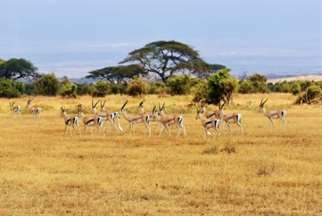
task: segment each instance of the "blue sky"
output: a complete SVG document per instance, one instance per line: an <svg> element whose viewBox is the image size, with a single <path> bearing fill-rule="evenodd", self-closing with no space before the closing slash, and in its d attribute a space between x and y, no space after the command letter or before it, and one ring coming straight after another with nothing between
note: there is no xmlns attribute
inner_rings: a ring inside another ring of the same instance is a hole
<svg viewBox="0 0 322 216"><path fill-rule="evenodd" d="M128 52L154 40L178 40L189 44L200 51L201 56L209 62L224 64L231 68L233 73L256 72L281 74L322 72L322 5L321 0L272 0L268 1L250 0L175 0L164 0L160 1L144 0L119 0L115 1L101 0L0 0L0 58L24 57L30 60L38 67L41 72L55 72L58 76L82 77L90 70L109 65L115 65L126 56Z"/></svg>

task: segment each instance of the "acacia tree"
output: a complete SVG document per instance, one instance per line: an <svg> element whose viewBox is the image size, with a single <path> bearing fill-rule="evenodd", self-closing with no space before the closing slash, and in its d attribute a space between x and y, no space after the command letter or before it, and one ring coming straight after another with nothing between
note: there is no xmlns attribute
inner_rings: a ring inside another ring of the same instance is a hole
<svg viewBox="0 0 322 216"><path fill-rule="evenodd" d="M31 62L21 58L17 59L14 58L7 61L3 61L3 59L0 63L0 77L7 79L17 80L23 78L34 78L39 76L39 75L36 71L37 69Z"/></svg>
<svg viewBox="0 0 322 216"><path fill-rule="evenodd" d="M209 70L209 65L200 58L199 53L188 45L175 41L157 41L148 44L141 48L133 51L129 53L127 58L124 59L121 63L125 63L132 62L139 63L148 73L152 73L156 75L164 82L170 77L174 75L179 72L186 73L186 72L195 73L200 73Z"/></svg>
<svg viewBox="0 0 322 216"><path fill-rule="evenodd" d="M128 80L138 76L142 76L146 75L146 73L142 67L138 65L134 64L131 65L121 66L107 67L93 71L89 72L89 75L85 78L89 78L101 80L106 80L112 83L119 83L123 81L128 81Z"/></svg>

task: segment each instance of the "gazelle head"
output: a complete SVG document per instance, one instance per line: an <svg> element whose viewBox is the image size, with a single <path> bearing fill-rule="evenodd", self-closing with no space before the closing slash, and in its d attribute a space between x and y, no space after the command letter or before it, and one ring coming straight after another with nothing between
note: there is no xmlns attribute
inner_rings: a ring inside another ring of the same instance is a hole
<svg viewBox="0 0 322 216"><path fill-rule="evenodd" d="M198 103L200 104L196 105L196 120L201 118L201 115L204 115L206 112L206 108L204 103L200 102Z"/></svg>
<svg viewBox="0 0 322 216"><path fill-rule="evenodd" d="M144 105L144 100L143 100L139 103L138 108L138 110L142 113L144 113L144 108L143 103Z"/></svg>
<svg viewBox="0 0 322 216"><path fill-rule="evenodd" d="M97 112L96 108L98 104L100 101L101 100L99 100L95 102L94 101L93 97L92 99L92 104L91 108L93 113L96 114Z"/></svg>
<svg viewBox="0 0 322 216"><path fill-rule="evenodd" d="M260 103L259 106L259 111L261 112L265 112L265 107L264 106L268 100L268 98L264 99L265 98L262 98Z"/></svg>
<svg viewBox="0 0 322 216"><path fill-rule="evenodd" d="M67 111L65 107L63 106L61 106L60 109L60 113L61 117L63 117L67 115Z"/></svg>
<svg viewBox="0 0 322 216"><path fill-rule="evenodd" d="M26 106L29 107L30 107L33 100L34 99L30 98L27 100L27 102Z"/></svg>

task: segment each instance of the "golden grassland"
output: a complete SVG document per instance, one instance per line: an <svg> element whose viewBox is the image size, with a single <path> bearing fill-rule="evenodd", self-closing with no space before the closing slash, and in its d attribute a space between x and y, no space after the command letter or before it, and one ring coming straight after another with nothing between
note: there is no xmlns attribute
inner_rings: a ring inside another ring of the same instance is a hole
<svg viewBox="0 0 322 216"><path fill-rule="evenodd" d="M226 108L226 112L240 112L243 116L244 134L235 127L230 133L223 129L220 136L205 141L202 137L200 122L195 119L195 111L185 106L192 98L187 96L159 98L155 96L145 96L146 110L151 109L154 103L166 102L169 113L179 111L184 112L187 134L185 138L165 135L161 137L156 136L159 130L157 123L153 125L153 134L151 138L144 136L142 126L138 127L134 136L119 134L109 128L107 134L86 134L63 137L64 124L59 114L59 106L64 105L71 108L80 102L89 107L91 98L68 99L41 97L35 98L33 104L42 106L45 110L40 119L36 120L26 113L14 118L9 112L8 100L0 98L0 215L192 215L322 215L322 105L306 106L298 106L292 105L295 99L291 94L256 95L234 95L234 105ZM267 109L284 108L288 110L287 123L285 128L279 122L273 130L263 115L257 111L258 101L265 96L269 98ZM129 105L132 111L141 99L122 96L107 96L107 107L116 111L125 100L129 98ZM23 107L27 98L14 100ZM122 127L127 128L126 124L122 119Z"/></svg>

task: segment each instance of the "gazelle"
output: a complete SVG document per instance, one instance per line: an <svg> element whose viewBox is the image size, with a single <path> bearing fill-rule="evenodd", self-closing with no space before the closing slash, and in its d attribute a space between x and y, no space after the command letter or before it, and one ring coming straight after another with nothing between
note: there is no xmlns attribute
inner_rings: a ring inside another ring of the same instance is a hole
<svg viewBox="0 0 322 216"><path fill-rule="evenodd" d="M174 125L177 129L177 136L178 136L182 133L184 137L186 135L186 131L184 123L184 118L182 114L174 115L166 115L164 112L165 106L164 102L163 104L157 111L153 111L155 114L157 120L160 124L161 127L159 135L160 137L164 131L165 130L167 130L169 135L171 135L170 127Z"/></svg>
<svg viewBox="0 0 322 216"><path fill-rule="evenodd" d="M201 110L198 106L197 108L197 112L196 119L199 119L201 122L204 132L204 138L208 138L207 137L212 135L212 133L208 130L212 128L213 128L218 135L218 133L217 129L219 129L221 120L214 117L207 118L207 114L204 108L205 107L201 107Z"/></svg>
<svg viewBox="0 0 322 216"><path fill-rule="evenodd" d="M38 118L42 110L42 108L41 107L33 106L31 104L33 100L34 99L28 99L27 102L26 106L27 110L30 110L28 111L32 114L33 118Z"/></svg>
<svg viewBox="0 0 322 216"><path fill-rule="evenodd" d="M21 114L21 107L19 105L15 104L14 100L13 102L9 102L9 106L10 110L12 113L17 115Z"/></svg>
<svg viewBox="0 0 322 216"><path fill-rule="evenodd" d="M205 107L206 106L202 105L201 106L205 114L205 117L208 118L214 118L219 119L224 122L225 122L229 130L231 129L231 124L236 124L240 129L242 132L242 115L239 113L224 113L223 109L225 105L225 103L220 103L218 106L219 109L213 112L207 112L205 111Z"/></svg>
<svg viewBox="0 0 322 216"><path fill-rule="evenodd" d="M275 119L279 119L281 120L283 124L285 124L285 120L287 112L286 110L276 110L266 111L265 107L263 106L267 103L268 99L268 97L266 100L262 98L260 104L259 103L259 108L260 112L261 112L268 118L271 123L272 126L274 126L274 124L273 120Z"/></svg>
<svg viewBox="0 0 322 216"><path fill-rule="evenodd" d="M133 134L135 133L134 125L139 124L144 124L145 127L149 136L151 136L150 118L149 116L141 115L143 114L135 115L129 115L126 110L125 108L128 102L127 100L123 105L120 110L121 113L125 119L129 124L129 132Z"/></svg>
<svg viewBox="0 0 322 216"><path fill-rule="evenodd" d="M93 99L92 98L91 110L93 113L92 115L86 116L84 115L82 106L80 103L77 107L77 112L78 112L80 117L82 120L84 128L84 133L86 133L87 129L90 128L95 128L97 132L98 130L99 132L99 128L104 124L103 120L104 121L103 117L100 117L97 113L96 107L100 101L99 99L95 104ZM91 133L93 133L93 132L91 129Z"/></svg>
<svg viewBox="0 0 322 216"><path fill-rule="evenodd" d="M71 136L72 134L72 130L76 130L76 128L79 132L79 134L81 134L79 129L80 123L80 118L81 120L80 114L72 116L67 115L66 110L62 105L61 110L61 115L63 116L64 120L65 127L64 134L65 136L69 131Z"/></svg>
<svg viewBox="0 0 322 216"><path fill-rule="evenodd" d="M103 121L102 122L99 126L101 128L103 128L106 121L109 121L111 126L120 132L123 132L123 128L121 126L119 121L120 117L120 116L119 112L110 112L106 109L105 104L106 104L106 100L102 101L100 101L100 110L99 117L101 117Z"/></svg>

